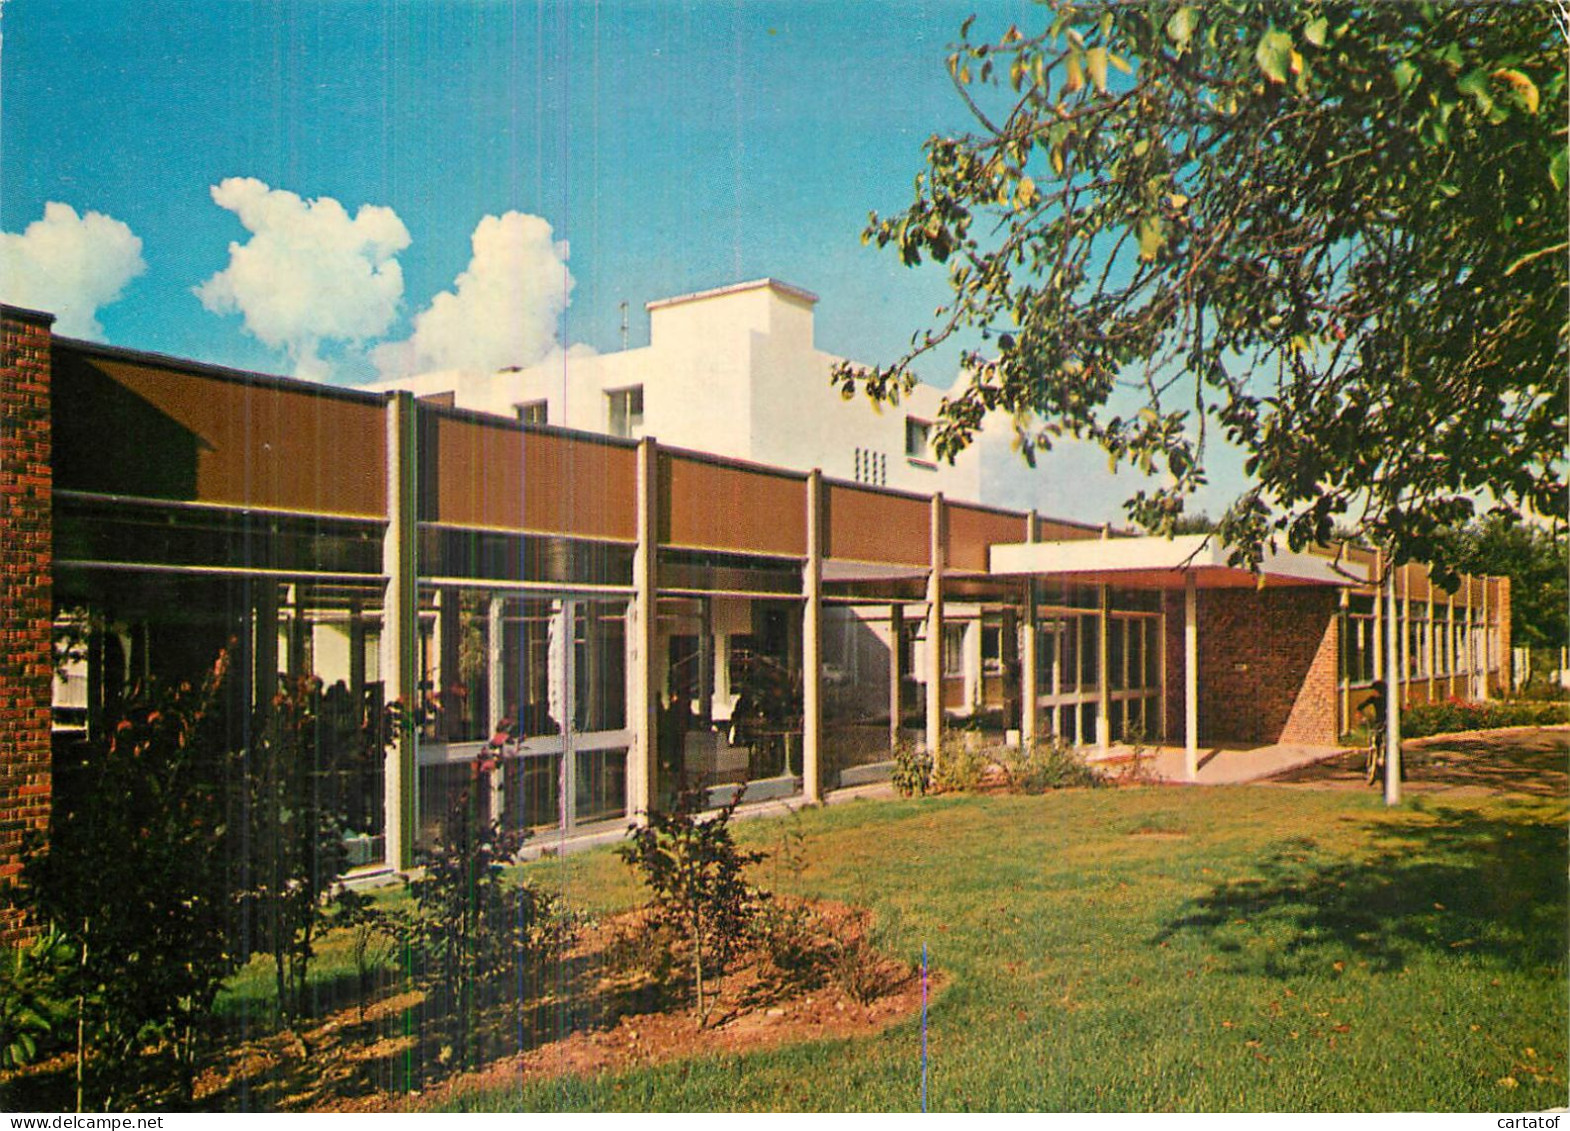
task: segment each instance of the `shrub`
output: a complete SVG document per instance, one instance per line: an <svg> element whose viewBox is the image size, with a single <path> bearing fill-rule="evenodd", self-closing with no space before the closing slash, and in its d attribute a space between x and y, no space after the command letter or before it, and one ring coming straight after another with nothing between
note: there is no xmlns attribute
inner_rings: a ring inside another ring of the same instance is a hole
<svg viewBox="0 0 1570 1131"><path fill-rule="evenodd" d="M998 764L1011 791L1029 793L1068 787L1092 787L1104 784L1104 777L1064 741L1054 736L1038 740L1030 745L1004 748L998 752Z"/></svg>
<svg viewBox="0 0 1570 1131"><path fill-rule="evenodd" d="M902 796L923 796L932 789L933 760L929 751L908 740L902 739L895 745L891 779L891 783Z"/></svg>
<svg viewBox="0 0 1570 1131"><path fill-rule="evenodd" d="M765 859L762 853L741 851L735 844L728 824L743 793L740 789L730 802L709 820L697 818L698 794L684 792L671 812L650 812L647 825L631 827L628 842L616 850L652 891L656 919L668 926L684 945L693 969L699 1025L706 1027L717 991L711 989L722 980L728 963L754 934L758 909L768 896L746 883L744 869Z"/></svg>
<svg viewBox="0 0 1570 1131"><path fill-rule="evenodd" d="M207 1033L218 988L246 956L235 922L239 886L236 784L241 777L220 706L229 664L224 653L200 686L144 687L125 707L104 743L82 744L57 758L53 814L47 843L31 847L24 862L22 897L41 921L53 925L79 957L79 962L55 973L47 992L73 1009L80 1104L113 1109L162 1090L149 1050L171 1056L183 1100L192 1099L198 1046Z"/></svg>
<svg viewBox="0 0 1570 1131"><path fill-rule="evenodd" d="M459 1064L475 1066L480 1058L482 1013L509 985L536 983L546 962L570 947L576 928L557 898L506 873L526 835L480 819L476 790L461 791L443 828L442 841L423 857L424 874L409 885L417 907L409 928L412 943L419 952L425 985L451 1024Z"/></svg>
<svg viewBox="0 0 1570 1131"><path fill-rule="evenodd" d="M931 792L949 792L969 790L978 786L992 763L988 753L974 748L962 739L946 739L943 742L931 776Z"/></svg>
<svg viewBox="0 0 1570 1131"><path fill-rule="evenodd" d="M30 946L15 951L11 969L0 974L0 1069L13 1070L30 1063L38 1054L43 1042L54 1035L59 1022L68 1014L68 1007L54 997L67 983L74 967L80 964L76 951L57 929L52 928Z"/></svg>
<svg viewBox="0 0 1570 1131"><path fill-rule="evenodd" d="M1413 738L1456 731L1480 730L1516 726L1540 726L1570 723L1570 703L1532 700L1474 701L1450 700L1441 703L1416 705L1404 709L1400 718L1403 738Z"/></svg>
<svg viewBox="0 0 1570 1131"><path fill-rule="evenodd" d="M363 1024L378 972L383 970L396 952L399 942L408 935L408 918L390 909L378 906L373 898L358 890L344 887L336 895L333 925L346 929L350 933L351 955L355 965L357 979L359 1020Z"/></svg>

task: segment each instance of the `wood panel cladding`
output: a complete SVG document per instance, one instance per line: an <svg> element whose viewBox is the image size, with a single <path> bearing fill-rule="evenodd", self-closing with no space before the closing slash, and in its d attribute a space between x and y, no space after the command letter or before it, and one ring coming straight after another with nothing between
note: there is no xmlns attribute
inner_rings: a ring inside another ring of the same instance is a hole
<svg viewBox="0 0 1570 1131"><path fill-rule="evenodd" d="M929 565L931 504L928 500L834 483L825 485L824 497L827 524L826 556L835 559L920 566Z"/></svg>
<svg viewBox="0 0 1570 1131"><path fill-rule="evenodd" d="M659 462L660 499L658 537L662 545L790 557L806 556L806 481L801 475L775 472L662 451Z"/></svg>
<svg viewBox="0 0 1570 1131"><path fill-rule="evenodd" d="M56 486L67 489L216 504L284 509L336 515L383 516L386 512L385 408L381 398L341 393L277 379L246 379L217 372L190 371L145 360L100 355L59 344L55 355Z"/></svg>
<svg viewBox="0 0 1570 1131"><path fill-rule="evenodd" d="M524 429L512 423L422 407L419 429L420 457L420 520L458 526L492 528L630 542L636 539L636 448L566 433Z"/></svg>

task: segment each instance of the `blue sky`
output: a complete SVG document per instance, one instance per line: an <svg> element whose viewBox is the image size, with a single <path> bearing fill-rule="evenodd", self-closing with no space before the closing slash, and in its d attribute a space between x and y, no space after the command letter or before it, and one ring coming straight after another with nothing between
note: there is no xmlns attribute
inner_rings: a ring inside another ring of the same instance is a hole
<svg viewBox="0 0 1570 1131"><path fill-rule="evenodd" d="M972 6L949 3L545 3L504 0L434 3L346 0L252 3L235 0L9 0L0 27L0 231L22 234L54 202L112 218L140 240L140 273L126 231L104 227L82 239L98 248L122 246L119 298L96 307L97 336L116 344L272 372L307 371L346 384L376 377L375 345L409 339L417 316L471 264L471 237L484 217L523 212L550 224L549 240L534 243L544 278L558 268L552 241L567 241L572 289L541 309L561 343L620 348L620 302L629 303L631 345L647 341L645 301L769 274L818 292L818 347L869 362L893 361L944 296L942 272L912 271L858 239L869 210L894 211L907 202L926 136L966 126L943 65L947 46ZM237 211L214 202L214 189L230 178L253 178L273 193L341 203L340 229L374 220L402 279L381 277L385 327L361 341L327 337L295 351L247 332L237 306L196 290L230 266L230 245L251 238ZM1096 456L1060 467L1051 494L1113 519L1120 492L1062 482L1105 464ZM984 24L1033 23L1033 4L988 2ZM923 374L945 385L953 374L951 354ZM1045 488L1036 472L1011 502Z"/></svg>

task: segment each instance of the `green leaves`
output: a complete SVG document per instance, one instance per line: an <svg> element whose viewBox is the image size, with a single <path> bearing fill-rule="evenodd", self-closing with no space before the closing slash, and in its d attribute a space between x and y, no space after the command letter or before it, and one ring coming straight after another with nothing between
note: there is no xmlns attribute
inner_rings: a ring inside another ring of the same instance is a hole
<svg viewBox="0 0 1570 1131"><path fill-rule="evenodd" d="M1165 28L1167 36L1178 50L1179 57L1187 50L1195 28L1196 16L1194 9L1186 5L1175 10L1167 22Z"/></svg>
<svg viewBox="0 0 1570 1131"><path fill-rule="evenodd" d="M1161 482L1135 493L1130 512L1170 522L1205 478L1204 424L1242 451L1252 481L1224 532L1246 549L1273 534L1301 541L1350 515L1362 516L1363 534L1414 555L1438 554L1435 529L1466 518L1483 492L1507 504L1562 514L1569 507L1563 454L1570 293L1563 247L1570 222L1564 45L1539 8L1463 4L1298 7L1234 0L1146 7L1109 2L1054 10L1048 28L992 50L1027 51L1045 83L1056 68L1058 101L1009 98L1010 114L979 119L976 133L933 148L913 204L875 234L918 261L943 249L968 268L907 359L862 376L841 372L842 385L890 394L909 376L908 362L953 337L995 341L1007 331L1017 345L1000 356L968 353L974 384L950 398L939 426L953 448L965 446L990 413L1007 414L1026 454L1051 446L1036 439L1067 434L1098 443L1132 467L1164 469ZM1166 419L1173 403L1190 410L1183 430L1130 426L1125 394ZM1110 90L1110 69L1136 58L1131 81Z"/></svg>
<svg viewBox="0 0 1570 1131"><path fill-rule="evenodd" d="M1273 83L1284 84L1287 80L1290 69L1293 52L1292 40L1288 35L1272 27L1260 38L1255 54L1255 60L1261 72Z"/></svg>

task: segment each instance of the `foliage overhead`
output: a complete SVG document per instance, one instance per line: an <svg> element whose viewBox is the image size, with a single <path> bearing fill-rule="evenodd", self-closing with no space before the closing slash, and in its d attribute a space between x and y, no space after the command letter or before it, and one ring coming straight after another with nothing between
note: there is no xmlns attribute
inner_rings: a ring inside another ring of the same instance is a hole
<svg viewBox="0 0 1570 1131"><path fill-rule="evenodd" d="M1008 412L1027 460L1065 434L1098 442L1112 458L1156 478L1125 504L1134 522L1170 532L1205 475L1218 433L1246 454L1247 486L1217 525L1237 560L1255 563L1278 535L1295 549L1327 540L1339 524L1407 559L1450 567L1439 531L1466 522L1482 499L1507 511L1566 512L1567 229L1566 36L1549 5L1308 3L1221 0L1205 5L1157 3L1056 4L1043 31L971 41L968 19L948 66L977 126L971 134L931 137L911 206L899 215L872 218L863 240L897 248L906 264L946 263L951 295L905 357L885 368L838 367L841 391L894 400L914 383L910 364L947 339L982 342L962 356L970 384L943 405L934 440L940 455L952 459L993 411Z"/></svg>

